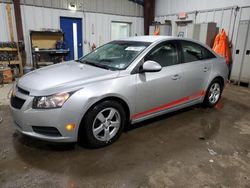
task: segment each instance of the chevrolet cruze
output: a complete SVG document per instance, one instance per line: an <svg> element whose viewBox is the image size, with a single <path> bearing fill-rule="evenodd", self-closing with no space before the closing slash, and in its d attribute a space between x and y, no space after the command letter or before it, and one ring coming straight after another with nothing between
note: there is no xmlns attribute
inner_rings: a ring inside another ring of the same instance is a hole
<svg viewBox="0 0 250 188"><path fill-rule="evenodd" d="M102 147L114 142L121 134L125 126L132 124L166 113L200 103L212 108L219 100L228 76L228 68L224 59L216 54L209 48L202 44L188 39L160 36L139 36L110 42L98 48L80 59L53 65L33 71L20 78L14 85L10 104L16 129L26 135L49 141L60 142L79 142L88 147Z"/></svg>

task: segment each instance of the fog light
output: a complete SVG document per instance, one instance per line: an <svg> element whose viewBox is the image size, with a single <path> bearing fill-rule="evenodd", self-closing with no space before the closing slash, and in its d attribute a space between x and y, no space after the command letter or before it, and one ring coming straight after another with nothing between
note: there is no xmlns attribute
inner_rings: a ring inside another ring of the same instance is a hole
<svg viewBox="0 0 250 188"><path fill-rule="evenodd" d="M75 127L75 124L68 124L67 123L66 128L68 131L72 131Z"/></svg>

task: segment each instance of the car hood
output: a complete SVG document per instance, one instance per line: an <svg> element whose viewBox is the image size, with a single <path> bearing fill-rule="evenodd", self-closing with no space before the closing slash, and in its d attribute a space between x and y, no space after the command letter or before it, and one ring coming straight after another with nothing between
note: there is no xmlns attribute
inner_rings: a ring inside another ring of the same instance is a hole
<svg viewBox="0 0 250 188"><path fill-rule="evenodd" d="M85 85L91 83L102 80L111 79L117 77L120 71L113 71L100 68L85 64L82 64L74 61L66 62L50 66L33 71L20 78L17 83L19 87L30 92L30 95L42 96L43 95L50 95L59 92L66 91L70 91L81 88Z"/></svg>

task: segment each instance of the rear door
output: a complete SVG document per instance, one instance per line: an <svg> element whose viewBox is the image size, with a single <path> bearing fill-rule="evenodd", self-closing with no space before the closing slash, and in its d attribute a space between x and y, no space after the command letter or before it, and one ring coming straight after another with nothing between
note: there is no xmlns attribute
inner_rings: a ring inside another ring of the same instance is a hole
<svg viewBox="0 0 250 188"><path fill-rule="evenodd" d="M181 60L183 71L182 87L181 92L183 96L189 97L189 101L196 100L194 99L199 99L203 96L205 95L205 88L209 79L210 73L211 72L213 59L216 58L211 52L204 47L196 43L190 41L180 40L179 42L181 53Z"/></svg>
<svg viewBox="0 0 250 188"><path fill-rule="evenodd" d="M143 61L151 60L158 63L162 66L162 70L158 72L137 73L137 81L136 104L136 113L132 117L134 120L171 108L178 105L182 102L180 98L182 71L181 66L179 63L177 46L175 41L167 41L169 42L164 42L158 45L150 51Z"/></svg>

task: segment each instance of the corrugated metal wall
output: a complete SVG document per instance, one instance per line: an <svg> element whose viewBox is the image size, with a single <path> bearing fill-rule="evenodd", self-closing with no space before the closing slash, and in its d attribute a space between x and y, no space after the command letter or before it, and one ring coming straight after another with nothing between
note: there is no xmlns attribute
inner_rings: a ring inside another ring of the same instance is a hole
<svg viewBox="0 0 250 188"><path fill-rule="evenodd" d="M194 11L195 10L201 10L208 9L221 8L231 6L246 6L250 5L250 1L248 0L156 0L156 11L155 9L156 16L160 16L174 13Z"/></svg>
<svg viewBox="0 0 250 188"><path fill-rule="evenodd" d="M142 17L143 15L143 6L140 5L131 1L125 0L20 0L21 5L27 5L43 7L48 8L64 9L68 9L70 3L74 3L76 5L77 11L93 12L98 13L102 13L120 15L131 16L135 16ZM11 0L0 0L0 2L7 2L9 3L13 1Z"/></svg>
<svg viewBox="0 0 250 188"><path fill-rule="evenodd" d="M8 41L10 40L9 31L8 20L6 12L6 4L0 3L0 41ZM15 20L14 11L11 11L12 17L12 21L14 27L15 25ZM16 33L16 27L12 28L14 29L14 33ZM17 36L15 35L14 34L14 39L17 40ZM14 10L13 5L11 5L11 10Z"/></svg>
<svg viewBox="0 0 250 188"><path fill-rule="evenodd" d="M89 51L89 45L92 45L94 43L98 46L107 42L111 40L111 22L114 21L128 22L131 23L131 35L134 36L135 34L140 35L144 35L143 22L143 18L138 16L125 16L112 14L100 13L89 12L77 11L72 11L64 9L54 8L47 8L39 6L21 5L21 11L23 24L25 45L27 56L27 64L31 64L31 53L29 31L32 30L39 30L42 28L49 28L60 29L60 16L82 18L83 24L83 40L85 40L84 49L84 55ZM6 13L5 9L6 3L0 3L0 41L7 41L9 40L7 24ZM32 2L34 1L30 0L31 1L26 0L25 3ZM51 1L47 0L47 3ZM136 3L130 2L128 2L134 4ZM90 5L94 7L96 5ZM134 12L138 12L135 9ZM115 3L116 5L120 3ZM140 6L139 4L135 6ZM126 1L128 0L121 0Z"/></svg>

